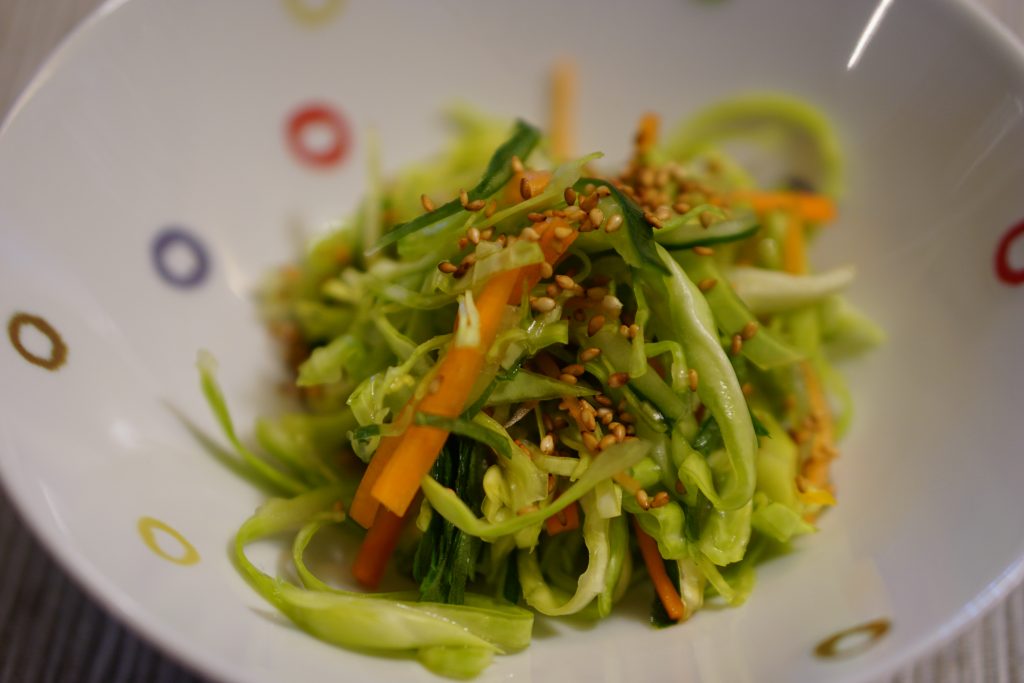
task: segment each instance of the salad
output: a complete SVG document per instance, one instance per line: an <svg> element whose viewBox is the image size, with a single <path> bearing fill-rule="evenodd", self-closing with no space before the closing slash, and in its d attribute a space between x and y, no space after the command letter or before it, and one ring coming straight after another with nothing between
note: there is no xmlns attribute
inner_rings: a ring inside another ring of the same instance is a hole
<svg viewBox="0 0 1024 683"><path fill-rule="evenodd" d="M317 241L299 261L274 273L260 297L263 314L282 347L298 410L256 421L257 454L239 439L216 379L214 359L202 351L199 363L203 392L247 474L274 494L236 533L236 565L251 586L298 626L324 641L361 651L416 656L429 670L451 677L473 677L499 655L528 647L535 614L598 620L609 616L628 594L652 600L651 622L659 628L689 619L709 602L739 605L753 588L755 564L786 550L794 538L815 531L815 520L835 499L829 468L852 415L849 395L833 361L878 342L879 330L840 295L855 275L850 267L815 273L808 263L807 242L835 218L840 166L838 147L825 119L805 103L763 95L715 105L661 137L656 115L642 117L628 161L618 168L603 167L600 153L570 158L564 124L550 140L525 120L511 125L460 109L452 114L456 134L444 154L385 179L371 162L367 195L355 215ZM342 558L363 590L345 590L313 571L306 550L330 529L359 543L355 556ZM790 171L803 163L805 176L759 184L730 151L737 141L769 153ZM286 532L292 535L292 577L268 574L245 554L248 544ZM376 593L382 581L398 589Z"/></svg>

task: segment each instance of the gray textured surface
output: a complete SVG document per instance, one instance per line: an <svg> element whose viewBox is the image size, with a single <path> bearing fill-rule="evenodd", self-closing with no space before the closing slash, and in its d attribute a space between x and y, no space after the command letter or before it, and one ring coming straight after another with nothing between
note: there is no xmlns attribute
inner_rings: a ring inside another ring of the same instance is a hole
<svg viewBox="0 0 1024 683"><path fill-rule="evenodd" d="M81 681L91 683L149 682L182 683L199 680L128 631L74 585L30 534L7 499L0 492L0 683L30 683L36 681ZM1007 683L1024 681L1024 588L1019 588L976 626L932 658L914 665L896 676L893 683ZM48 53L75 24L101 0L0 0L0 115L8 109ZM1024 34L1024 0L984 0L980 1L1019 35Z"/></svg>

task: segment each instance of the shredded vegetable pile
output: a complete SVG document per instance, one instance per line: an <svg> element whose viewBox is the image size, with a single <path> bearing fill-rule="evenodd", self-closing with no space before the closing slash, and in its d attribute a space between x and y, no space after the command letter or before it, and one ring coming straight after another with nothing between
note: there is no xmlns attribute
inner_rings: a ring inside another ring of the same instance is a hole
<svg viewBox="0 0 1024 683"><path fill-rule="evenodd" d="M371 162L367 195L356 215L317 241L298 263L276 272L262 294L262 309L293 373L297 412L260 419L255 426L256 453L237 437L209 354L200 354L201 387L248 474L276 493L240 529L234 542L237 566L252 586L299 627L332 644L369 652L415 656L432 671L456 678L475 676L497 655L527 647L535 614L602 619L628 594L647 596L656 627L687 620L709 602L739 605L753 588L755 564L786 550L791 539L814 531L818 514L836 502L829 468L851 416L850 397L832 362L878 343L881 332L840 295L853 278L852 267L813 272L806 244L834 218L840 166L838 147L822 115L803 103L766 95L714 105L661 139L657 116L642 117L629 160L617 170L602 167L599 154L567 159L567 140L547 138L524 120L509 126L463 109L452 113L455 137L444 154L384 180ZM403 592L345 591L315 575L306 562L306 548L327 526L358 539L351 574L365 589L406 581ZM286 580L264 572L245 554L249 543L291 532L294 576ZM763 189L727 149L739 141L770 152L785 169L806 168Z"/></svg>

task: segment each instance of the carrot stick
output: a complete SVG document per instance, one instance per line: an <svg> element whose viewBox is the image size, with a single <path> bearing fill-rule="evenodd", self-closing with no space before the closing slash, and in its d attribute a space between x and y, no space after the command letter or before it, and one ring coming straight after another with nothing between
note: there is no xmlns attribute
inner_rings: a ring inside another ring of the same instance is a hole
<svg viewBox="0 0 1024 683"><path fill-rule="evenodd" d="M796 214L805 221L816 223L826 223L835 219L836 211L834 202L828 197L823 195L803 192L768 192L745 191L734 193L733 198L749 203L757 213L765 213L775 210L785 210Z"/></svg>
<svg viewBox="0 0 1024 683"><path fill-rule="evenodd" d="M656 543L641 527L634 515L633 520L634 529L637 535L638 544L650 577L669 618L675 621L683 620L686 615L685 607L677 590L668 575Z"/></svg>
<svg viewBox="0 0 1024 683"><path fill-rule="evenodd" d="M352 570L353 575L360 584L369 589L376 589L384 572L389 558L397 544L403 526L404 518L385 509L380 508L359 550Z"/></svg>
<svg viewBox="0 0 1024 683"><path fill-rule="evenodd" d="M379 503L372 497L371 490L386 465L396 450L400 435L396 435L382 438L370 461L357 489L349 509L349 517L365 528L369 528L373 524L378 511ZM395 420L400 421L404 419L411 407L407 405Z"/></svg>
<svg viewBox="0 0 1024 683"><path fill-rule="evenodd" d="M566 508L545 520L545 526L548 534L553 536L563 532L578 528L580 523L579 514L579 507L577 502L574 502Z"/></svg>
<svg viewBox="0 0 1024 683"><path fill-rule="evenodd" d="M560 227L568 227L568 223L562 218L552 218L534 227L541 235L538 243L544 255L546 261L554 267L567 252L568 248L579 234L574 230L566 237L560 239L555 235L555 230ZM521 301L523 292L531 290L542 278L543 268L539 263L522 268L523 276L513 289L508 301L509 305L518 305Z"/></svg>
<svg viewBox="0 0 1024 683"><path fill-rule="evenodd" d="M433 380L436 390L426 395L416 409L420 411L453 418L461 413L484 366L487 352L496 337L509 296L521 276L520 268L497 273L486 284L476 302L480 323L480 344L477 348L452 346L441 361ZM429 471L448 436L448 431L422 425L413 425L403 433L397 446L371 490L374 499L396 514L404 514L419 488L421 480Z"/></svg>

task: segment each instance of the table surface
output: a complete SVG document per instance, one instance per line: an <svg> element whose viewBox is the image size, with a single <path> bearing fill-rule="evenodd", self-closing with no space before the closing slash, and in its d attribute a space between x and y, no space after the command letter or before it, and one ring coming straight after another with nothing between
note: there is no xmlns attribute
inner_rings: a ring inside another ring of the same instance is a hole
<svg viewBox="0 0 1024 683"><path fill-rule="evenodd" d="M32 536L0 490L0 683L29 683L33 681L85 681L91 683L115 683L145 681L165 683L200 682L198 678L126 629L74 585ZM1024 680L1024 587L1020 587L968 631L931 659L916 663L892 678L890 683L1007 683ZM0 119L7 111L44 59L71 28L103 0L0 0ZM1024 34L1024 0L977 0L1020 36Z"/></svg>

